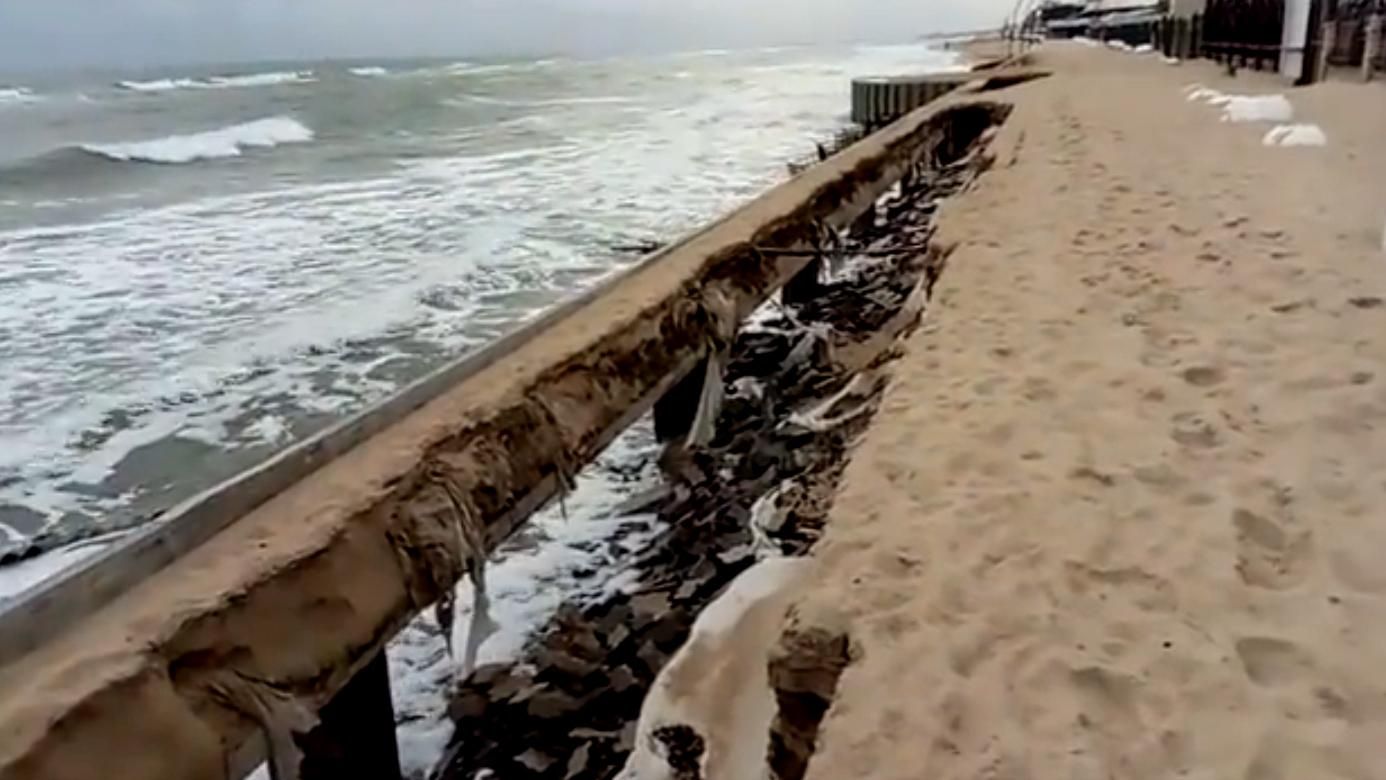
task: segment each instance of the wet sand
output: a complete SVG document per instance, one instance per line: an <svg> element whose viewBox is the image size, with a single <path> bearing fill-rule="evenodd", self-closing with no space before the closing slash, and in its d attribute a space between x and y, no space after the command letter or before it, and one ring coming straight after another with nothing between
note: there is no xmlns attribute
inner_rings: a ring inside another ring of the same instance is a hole
<svg viewBox="0 0 1386 780"><path fill-rule="evenodd" d="M1386 105L1371 88L1335 83L1290 92L1268 73L1225 78L1212 63L1162 64L1161 59L1069 44L1042 49L1035 59L1057 75L994 94L1017 107L994 141L995 167L941 213L939 240L958 242L924 326L907 343L880 412L853 458L793 622L847 631L853 650L808 770L808 778L1117 777L1386 778L1386 567L1386 260L1381 237L1386 216ZM1329 138L1324 148L1263 147L1269 125L1220 123L1218 108L1186 100L1181 89L1195 81L1226 93L1286 91L1299 121L1318 122Z"/></svg>

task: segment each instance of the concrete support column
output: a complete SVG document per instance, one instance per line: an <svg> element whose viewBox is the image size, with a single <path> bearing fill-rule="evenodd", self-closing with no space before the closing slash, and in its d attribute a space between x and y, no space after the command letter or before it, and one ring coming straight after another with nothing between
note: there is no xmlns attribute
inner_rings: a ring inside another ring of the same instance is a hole
<svg viewBox="0 0 1386 780"><path fill-rule="evenodd" d="M1279 71L1283 75L1298 80L1303 72L1304 54L1309 42L1309 26L1311 6L1311 0L1285 0L1284 5L1282 48Z"/></svg>
<svg viewBox="0 0 1386 780"><path fill-rule="evenodd" d="M300 775L301 780L341 780L349 777L370 778L374 780L400 780L402 776L395 733L395 721L386 652L381 651L321 710L319 726L299 740L304 754Z"/></svg>
<svg viewBox="0 0 1386 780"><path fill-rule="evenodd" d="M1373 13L1367 20L1361 70L1363 81L1371 81L1375 60L1381 50L1382 28L1383 19L1381 13Z"/></svg>

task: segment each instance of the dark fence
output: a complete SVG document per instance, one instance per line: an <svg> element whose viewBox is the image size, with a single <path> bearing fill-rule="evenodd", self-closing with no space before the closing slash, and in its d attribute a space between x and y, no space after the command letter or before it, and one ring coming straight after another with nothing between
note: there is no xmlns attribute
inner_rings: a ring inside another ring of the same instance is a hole
<svg viewBox="0 0 1386 780"><path fill-rule="evenodd" d="M1205 56L1234 67L1247 67L1272 70L1277 69L1282 51L1284 4L1283 0L1209 0L1203 19L1203 51Z"/></svg>
<svg viewBox="0 0 1386 780"><path fill-rule="evenodd" d="M1286 47L1284 41L1285 0L1208 0L1205 12L1187 17L1166 16L1144 28L1128 31L1133 43L1148 41L1166 56L1181 59L1209 58L1226 65L1232 73L1238 68L1277 71L1284 53L1301 53L1301 73L1290 74L1300 86L1323 78L1323 65L1361 67L1367 45L1368 21L1374 13L1386 16L1386 0L1310 0L1306 41ZM1372 70L1386 71L1386 40L1381 40L1374 51ZM1051 34L1060 37L1093 32L1085 28L1074 33L1068 27L1072 20L1061 20Z"/></svg>
<svg viewBox="0 0 1386 780"><path fill-rule="evenodd" d="M1328 64L1336 66L1361 67L1365 49L1368 21L1374 9L1378 12L1385 10L1377 0L1347 0L1340 2L1329 1L1325 9L1332 36L1332 44L1327 53ZM1379 46L1374 59L1373 70L1386 70L1386 46Z"/></svg>
<svg viewBox="0 0 1386 780"><path fill-rule="evenodd" d="M1183 59L1194 59L1204 56L1202 42L1204 21L1202 14L1195 14L1190 17L1165 17L1157 26L1154 33L1154 44L1167 57Z"/></svg>

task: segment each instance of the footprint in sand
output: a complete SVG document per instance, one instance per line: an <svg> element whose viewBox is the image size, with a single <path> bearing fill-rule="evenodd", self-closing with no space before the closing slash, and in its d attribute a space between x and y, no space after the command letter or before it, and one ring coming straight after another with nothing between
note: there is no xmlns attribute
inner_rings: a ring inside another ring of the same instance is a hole
<svg viewBox="0 0 1386 780"><path fill-rule="evenodd" d="M1068 588L1075 595L1081 597L1093 597L1102 602L1120 600L1131 603L1146 612L1168 613L1174 610L1178 603L1174 588L1168 580L1135 567L1100 569L1092 567L1077 561L1067 561L1064 565Z"/></svg>
<svg viewBox="0 0 1386 780"><path fill-rule="evenodd" d="M1133 677L1099 666L1071 669L1070 678L1082 707L1079 723L1108 733L1114 737L1135 737L1146 730L1136 704L1140 683Z"/></svg>
<svg viewBox="0 0 1386 780"><path fill-rule="evenodd" d="M1287 589L1301 583L1308 574L1308 565L1313 549L1313 534L1307 530L1296 535L1286 531L1280 524L1245 509L1239 508L1234 511L1232 520L1237 540L1237 570L1243 582L1252 586L1275 590Z"/></svg>
<svg viewBox="0 0 1386 780"><path fill-rule="evenodd" d="M1184 370L1181 375L1187 383L1196 387L1210 387L1221 383L1225 378L1225 373L1219 368L1208 366L1196 366Z"/></svg>
<svg viewBox="0 0 1386 780"><path fill-rule="evenodd" d="M1024 380L1021 389L1022 396L1032 402L1047 402L1057 398L1058 394L1053 384L1046 379L1035 377L1029 377Z"/></svg>
<svg viewBox="0 0 1386 780"><path fill-rule="evenodd" d="M1334 551L1328 558L1332 572L1341 583L1361 593L1374 594L1386 592L1386 572L1380 565L1380 550L1374 545L1366 545L1359 547Z"/></svg>
<svg viewBox="0 0 1386 780"><path fill-rule="evenodd" d="M1255 684L1268 687L1292 683L1312 673L1313 665L1311 657L1297 645L1287 640L1265 637L1249 637L1238 640L1235 644L1235 650L1249 679Z"/></svg>
<svg viewBox="0 0 1386 780"><path fill-rule="evenodd" d="M1158 493L1170 493L1185 485L1189 480L1169 465L1161 462L1139 466L1133 469L1132 473L1135 479Z"/></svg>
<svg viewBox="0 0 1386 780"><path fill-rule="evenodd" d="M1200 415L1190 412L1176 414L1172 419L1171 438L1176 442L1186 447L1200 449L1206 449L1218 446L1219 442L1219 435L1217 429Z"/></svg>

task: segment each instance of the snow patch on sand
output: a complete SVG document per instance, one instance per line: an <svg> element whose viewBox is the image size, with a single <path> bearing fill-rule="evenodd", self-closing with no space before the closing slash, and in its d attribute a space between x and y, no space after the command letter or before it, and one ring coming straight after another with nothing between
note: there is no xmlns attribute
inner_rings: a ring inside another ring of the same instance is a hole
<svg viewBox="0 0 1386 780"><path fill-rule="evenodd" d="M1293 106L1283 94L1259 96L1246 96L1232 95L1226 96L1226 101L1222 103L1223 113L1222 122L1287 122L1293 118Z"/></svg>
<svg viewBox="0 0 1386 780"><path fill-rule="evenodd" d="M1239 123L1246 122L1271 122L1286 123L1293 119L1293 106L1283 94L1255 95L1244 95L1228 94L1193 83L1185 88L1186 99L1191 102L1203 102L1222 108L1222 121Z"/></svg>
<svg viewBox="0 0 1386 780"><path fill-rule="evenodd" d="M705 739L708 747L701 767L708 777L748 778L763 775L770 728L776 708L767 673L768 656L778 638L793 589L811 563L805 559L771 558L760 562L740 575L697 619L687 641L660 673L642 705L633 751L618 780L672 780L685 775L671 767L666 757L657 753L654 732L669 725L687 725Z"/></svg>
<svg viewBox="0 0 1386 780"><path fill-rule="evenodd" d="M1313 146L1318 147L1327 145L1327 136L1317 124L1290 124L1280 125L1267 132L1262 141L1265 146L1295 147L1300 146Z"/></svg>

